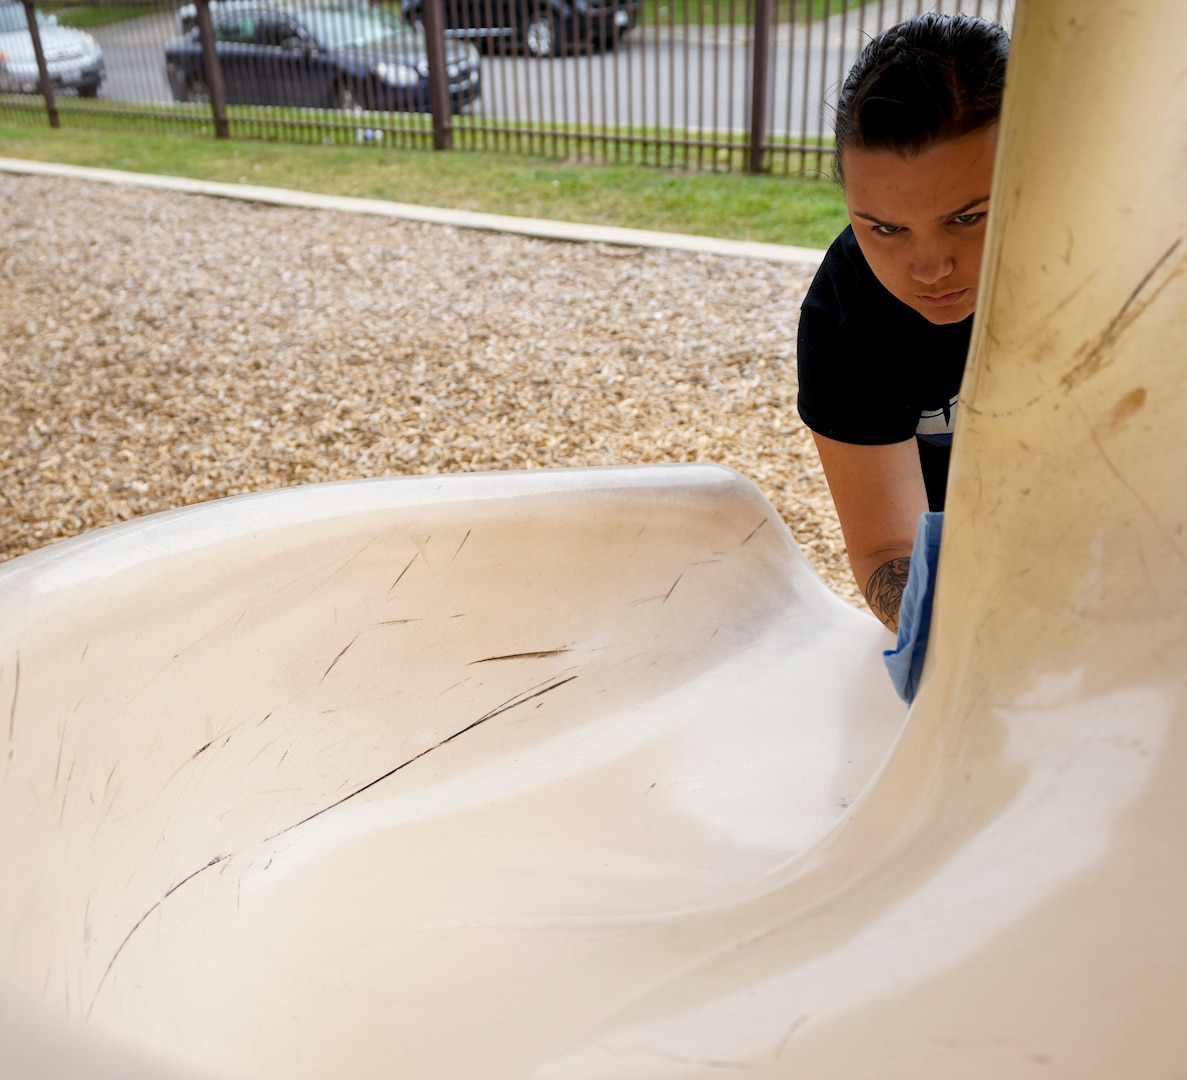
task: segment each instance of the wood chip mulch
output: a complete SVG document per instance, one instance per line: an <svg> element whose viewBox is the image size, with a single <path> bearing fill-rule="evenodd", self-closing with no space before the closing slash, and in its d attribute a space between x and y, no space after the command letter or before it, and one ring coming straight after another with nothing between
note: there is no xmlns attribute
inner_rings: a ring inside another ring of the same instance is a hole
<svg viewBox="0 0 1187 1080"><path fill-rule="evenodd" d="M250 491L347 478L467 471L694 461L726 463L753 480L783 516L808 558L837 593L858 604L837 520L812 442L796 413L795 336L798 307L814 269L726 257L561 242L48 178L0 176L0 561L97 527L178 506Z"/></svg>

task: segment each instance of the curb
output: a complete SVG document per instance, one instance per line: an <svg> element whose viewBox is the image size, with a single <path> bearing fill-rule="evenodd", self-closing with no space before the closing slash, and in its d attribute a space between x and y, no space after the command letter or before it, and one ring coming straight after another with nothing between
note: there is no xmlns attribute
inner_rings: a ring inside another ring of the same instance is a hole
<svg viewBox="0 0 1187 1080"><path fill-rule="evenodd" d="M819 265L825 253L817 249L635 229L564 222L429 207L378 200L300 192L286 189L242 184L232 184L0 157L0 172L59 177L240 200L280 206L364 214L423 223L521 235L541 239L672 250L765 260L778 263Z"/></svg>

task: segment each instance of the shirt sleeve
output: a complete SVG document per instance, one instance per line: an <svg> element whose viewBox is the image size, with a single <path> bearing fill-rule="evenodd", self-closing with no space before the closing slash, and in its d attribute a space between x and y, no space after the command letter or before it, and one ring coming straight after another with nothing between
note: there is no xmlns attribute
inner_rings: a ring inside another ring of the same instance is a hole
<svg viewBox="0 0 1187 1080"><path fill-rule="evenodd" d="M854 276L829 265L827 258L802 304L797 338L798 408L801 419L812 431L833 440L862 445L881 445L902 442L914 436L919 416L904 398L904 382L895 330L885 324L880 297L869 295Z"/></svg>

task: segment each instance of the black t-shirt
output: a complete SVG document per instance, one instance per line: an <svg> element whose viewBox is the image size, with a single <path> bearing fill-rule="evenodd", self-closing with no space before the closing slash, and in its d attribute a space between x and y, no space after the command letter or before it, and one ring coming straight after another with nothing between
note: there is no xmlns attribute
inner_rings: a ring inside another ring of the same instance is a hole
<svg viewBox="0 0 1187 1080"><path fill-rule="evenodd" d="M849 226L831 245L802 304L798 335L799 414L808 428L832 440L863 445L895 444L916 435L931 510L943 510L955 408L969 345L973 316L955 324L935 325L892 295L874 276Z"/></svg>

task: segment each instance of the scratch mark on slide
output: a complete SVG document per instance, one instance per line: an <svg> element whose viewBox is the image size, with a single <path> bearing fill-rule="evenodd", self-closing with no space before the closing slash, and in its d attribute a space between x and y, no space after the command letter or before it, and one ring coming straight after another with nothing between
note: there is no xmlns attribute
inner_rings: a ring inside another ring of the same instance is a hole
<svg viewBox="0 0 1187 1080"><path fill-rule="evenodd" d="M340 573L377 541L380 537L376 536L366 543L357 551L340 565L316 586L310 591L309 595L319 590ZM241 613L239 618L243 618Z"/></svg>
<svg viewBox="0 0 1187 1080"><path fill-rule="evenodd" d="M470 537L472 530L467 530L467 531L461 542L451 558L449 563L451 563L455 560Z"/></svg>
<svg viewBox="0 0 1187 1080"><path fill-rule="evenodd" d="M59 825L63 823L67 800L70 793L72 776L77 763L75 760L71 765L63 791L62 802L59 817Z"/></svg>
<svg viewBox="0 0 1187 1080"><path fill-rule="evenodd" d="M683 577L684 573L681 573L673 583L667 592L663 597L662 603L666 603Z"/></svg>
<svg viewBox="0 0 1187 1080"><path fill-rule="evenodd" d="M14 688L10 708L10 713L8 729L8 757L11 761L14 751L13 747L15 726L15 717L19 693L21 666L19 651L17 651L15 661Z"/></svg>
<svg viewBox="0 0 1187 1080"><path fill-rule="evenodd" d="M53 785L53 791L57 790L60 773L60 768L64 747L65 737L69 721L69 714L64 719L59 734L59 743Z"/></svg>
<svg viewBox="0 0 1187 1080"><path fill-rule="evenodd" d="M263 842L269 842L301 826L334 809L393 776L400 771L435 750L447 744L492 718L552 691L576 679L577 675L571 675L543 684L539 684L509 699L459 730L450 735L327 806L286 827Z"/></svg>
<svg viewBox="0 0 1187 1080"><path fill-rule="evenodd" d="M360 635L356 634L351 640L337 655L323 674L319 684L324 681L339 661L358 639Z"/></svg>
<svg viewBox="0 0 1187 1080"><path fill-rule="evenodd" d="M275 745L276 740L272 739L261 747L248 761L248 765L252 764L262 756Z"/></svg>
<svg viewBox="0 0 1187 1080"><path fill-rule="evenodd" d="M470 662L468 666L498 661L510 660L543 658L565 654L571 651L567 646L555 649L539 651L532 651L512 654L498 655L477 660Z"/></svg>
<svg viewBox="0 0 1187 1080"><path fill-rule="evenodd" d="M389 588L387 595L389 597L416 560L420 554L418 550L411 558Z"/></svg>
<svg viewBox="0 0 1187 1080"><path fill-rule="evenodd" d="M1104 464L1118 481L1155 524L1168 544L1175 552L1181 562L1187 562L1187 553L1181 548L1174 535L1152 505L1147 501L1129 479L1124 476L1102 443L1098 434L1089 421L1082 406L1075 402L1084 419L1085 427Z"/></svg>
<svg viewBox="0 0 1187 1080"><path fill-rule="evenodd" d="M161 904L180 888L205 871L227 859L228 855L218 855L204 865L176 883L137 920L113 954L96 987L85 1015L89 1018L101 992L106 980L122 952L136 932Z"/></svg>
<svg viewBox="0 0 1187 1080"><path fill-rule="evenodd" d="M1116 338L1120 332L1126 315L1155 275L1181 245L1183 238L1179 237L1159 258L1140 280L1084 358L1060 380L1066 391L1070 390L1094 373L1102 364L1100 359L1103 352ZM1156 288L1135 315L1140 315L1141 311L1158 297L1176 273L1172 272L1171 276Z"/></svg>
<svg viewBox="0 0 1187 1080"><path fill-rule="evenodd" d="M796 1019L788 1028L777 1047L774 1055L777 1060L780 1057L794 1036L810 1018L809 1014L803 1014Z"/></svg>
<svg viewBox="0 0 1187 1080"><path fill-rule="evenodd" d="M741 542L739 546L743 546L750 541L767 522L768 519L764 518L759 523Z"/></svg>

